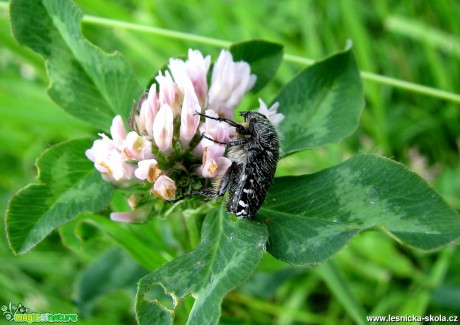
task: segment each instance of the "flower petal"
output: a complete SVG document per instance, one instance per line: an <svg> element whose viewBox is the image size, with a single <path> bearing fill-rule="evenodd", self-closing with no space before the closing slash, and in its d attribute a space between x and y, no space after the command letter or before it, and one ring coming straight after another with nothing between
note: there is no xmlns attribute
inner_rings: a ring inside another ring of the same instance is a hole
<svg viewBox="0 0 460 325"><path fill-rule="evenodd" d="M153 83L150 88L147 97L141 104L141 106L137 123L138 129L141 135L145 130L145 134L150 137L154 136L153 135L153 125L154 119L158 111L158 100L156 90L156 85L157 84Z"/></svg>
<svg viewBox="0 0 460 325"><path fill-rule="evenodd" d="M162 175L156 181L151 191L153 194L161 199L166 200L170 200L174 198L176 193L176 185L174 181L170 178L168 176Z"/></svg>
<svg viewBox="0 0 460 325"><path fill-rule="evenodd" d="M234 62L230 52L222 50L219 57L214 65L208 97L209 98L208 107L216 111L221 116L232 119L234 115L234 109L241 101L245 93L252 88L256 80L256 76L250 74L250 65L245 62Z"/></svg>
<svg viewBox="0 0 460 325"><path fill-rule="evenodd" d="M161 72L161 70L159 74L156 78L159 85L159 102L160 106L167 105L172 109L174 117L179 115L181 107L181 103L180 103L182 95L178 86L173 80L169 72L166 70L164 77Z"/></svg>
<svg viewBox="0 0 460 325"><path fill-rule="evenodd" d="M111 151L116 149L115 143L109 138L104 134L100 134L102 138L102 139L95 140L92 147L85 152L87 158L94 162L100 161L105 159Z"/></svg>
<svg viewBox="0 0 460 325"><path fill-rule="evenodd" d="M205 107L206 103L208 90L207 79L207 74L210 66L211 60L210 56L203 57L201 51L189 49L188 54L187 69L187 73L191 81L198 100L201 107Z"/></svg>
<svg viewBox="0 0 460 325"><path fill-rule="evenodd" d="M154 159L146 159L148 160L143 160L138 162L138 167L135 171L135 175L138 179L142 180L146 180L149 182L153 183L157 180L161 173L161 170L159 169L158 162Z"/></svg>
<svg viewBox="0 0 460 325"><path fill-rule="evenodd" d="M173 134L173 114L172 110L170 106L165 103L160 109L158 113L155 118L153 126L153 136L156 144L160 151L167 154L171 153Z"/></svg>
<svg viewBox="0 0 460 325"><path fill-rule="evenodd" d="M111 182L120 182L130 180L133 178L134 174L135 166L130 164L126 163L124 158L118 150L112 150L105 158L95 163L96 168L102 175L105 180Z"/></svg>
<svg viewBox="0 0 460 325"><path fill-rule="evenodd" d="M269 119L271 123L275 125L275 126L280 124L283 119L285 118L284 114L276 112L279 107L279 102L276 102L268 109L266 104L264 103L262 99L259 99L260 107L256 111L264 115Z"/></svg>
<svg viewBox="0 0 460 325"><path fill-rule="evenodd" d="M129 160L135 160L139 161L141 160L153 158L152 149L152 143L146 138L148 137L143 137L139 136L136 132L132 131L128 133L128 135L123 143L123 147L122 151L125 158Z"/></svg>
<svg viewBox="0 0 460 325"><path fill-rule="evenodd" d="M116 115L112 122L112 124L110 130L112 138L114 142L117 146L121 146L127 134L127 132L124 126L122 119L120 115Z"/></svg>
<svg viewBox="0 0 460 325"><path fill-rule="evenodd" d="M190 142L195 135L200 121L200 117L194 113L198 112L201 113L201 108L199 104L198 99L190 83L184 90L184 97L181 115L180 136L180 140L186 148Z"/></svg>
<svg viewBox="0 0 460 325"><path fill-rule="evenodd" d="M145 209L135 209L131 211L121 212L114 212L110 213L110 219L113 221L119 222L132 223L144 221L147 219L148 215L148 211Z"/></svg>
<svg viewBox="0 0 460 325"><path fill-rule="evenodd" d="M225 147L214 144L212 146L204 147L203 152L202 164L200 172L203 177L208 178L213 178L219 175L223 175L232 163L230 159L224 157Z"/></svg>

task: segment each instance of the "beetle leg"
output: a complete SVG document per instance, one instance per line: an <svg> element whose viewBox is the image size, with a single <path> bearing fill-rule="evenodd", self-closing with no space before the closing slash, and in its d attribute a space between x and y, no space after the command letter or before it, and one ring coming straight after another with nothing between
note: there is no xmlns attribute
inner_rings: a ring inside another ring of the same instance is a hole
<svg viewBox="0 0 460 325"><path fill-rule="evenodd" d="M220 196L214 189L210 188L204 188L206 189L197 190L193 191L178 198L171 200L166 200L170 203L175 203L184 199L187 198L195 196L204 196L210 198L210 199L219 197Z"/></svg>
<svg viewBox="0 0 460 325"><path fill-rule="evenodd" d="M219 184L217 189L211 188L207 188L193 191L178 198L172 200L168 200L169 203L175 203L189 197L198 196L204 196L210 199L217 198L223 196L226 192L230 183L231 177L235 168L233 163L223 176Z"/></svg>
<svg viewBox="0 0 460 325"><path fill-rule="evenodd" d="M220 122L224 122L228 124L233 127L235 127L238 133L243 134L247 134L247 132L246 128L242 125L239 124L232 120L224 118L216 117L209 116L198 112L197 111L193 114L196 115L203 116L203 117L219 121Z"/></svg>
<svg viewBox="0 0 460 325"><path fill-rule="evenodd" d="M236 164L234 163L232 163L223 176L218 186L217 191L217 195L219 196L223 196L226 192L230 183L232 174L233 174L236 168Z"/></svg>
<svg viewBox="0 0 460 325"><path fill-rule="evenodd" d="M207 136L203 133L201 136L206 139L212 141L212 142L220 144L225 145L228 147L233 146L243 145L248 143L250 141L246 140L238 140L226 142L221 142L213 139Z"/></svg>

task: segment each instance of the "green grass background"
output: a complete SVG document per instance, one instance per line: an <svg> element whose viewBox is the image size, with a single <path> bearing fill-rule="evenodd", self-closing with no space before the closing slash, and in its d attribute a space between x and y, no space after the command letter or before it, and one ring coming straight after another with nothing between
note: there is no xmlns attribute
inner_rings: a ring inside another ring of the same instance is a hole
<svg viewBox="0 0 460 325"><path fill-rule="evenodd" d="M455 0L383 1L346 0L336 1L277 1L273 0L179 1L77 0L77 4L85 14L169 29L234 42L254 38L261 38L283 44L287 53L317 60L343 48L348 38L353 41L355 54L361 70L437 88L454 93L460 93L460 2ZM404 248L382 232L370 231L360 235L327 264L312 268L292 268L266 255L257 273L246 286L228 295L223 305L222 324L354 324L356 320L353 315L406 315L460 315L460 251L455 243L442 251L428 254ZM365 80L364 85L367 104L356 133L343 142L290 156L279 163L278 175L311 173L336 164L360 152L376 153L401 161L420 174L456 209L460 211L460 103L441 99ZM48 81L42 59L30 50L18 46L12 37L6 4L0 8L0 211L5 211L8 200L18 189L33 181L36 174L34 160L46 148L63 140L85 136L95 137L96 129L67 115L49 99L45 91ZM31 252L19 257L13 256L7 245L2 212L0 251L0 303L21 303L38 312L80 312L74 305L77 278L105 250L115 245L105 236L92 228L82 230L82 248L76 253L62 245L58 234L53 234ZM198 49L217 58L220 48L170 37L86 24L82 24L85 36L106 51L119 50L132 64L141 83L146 83L172 56L185 54L188 48ZM116 289L101 297L82 324L134 324L133 301L135 286L125 289ZM299 64L284 62L275 78L258 96L269 102L284 84L304 67ZM185 320L191 301L183 304L178 316L180 322ZM254 96L245 100L244 105L253 105L258 98Z"/></svg>

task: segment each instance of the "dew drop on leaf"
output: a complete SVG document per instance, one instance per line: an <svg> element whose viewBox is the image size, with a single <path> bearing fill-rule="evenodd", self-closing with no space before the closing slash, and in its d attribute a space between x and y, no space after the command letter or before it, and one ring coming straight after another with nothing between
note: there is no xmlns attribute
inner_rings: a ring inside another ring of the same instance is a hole
<svg viewBox="0 0 460 325"><path fill-rule="evenodd" d="M194 269L199 270L201 270L204 266L204 262L200 261L196 263L195 262Z"/></svg>
<svg viewBox="0 0 460 325"><path fill-rule="evenodd" d="M371 187L368 191L368 199L370 204L375 204L379 199L379 194L377 190L373 187Z"/></svg>
<svg viewBox="0 0 460 325"><path fill-rule="evenodd" d="M264 250L265 252L266 248L266 240L262 238L257 245L258 248Z"/></svg>

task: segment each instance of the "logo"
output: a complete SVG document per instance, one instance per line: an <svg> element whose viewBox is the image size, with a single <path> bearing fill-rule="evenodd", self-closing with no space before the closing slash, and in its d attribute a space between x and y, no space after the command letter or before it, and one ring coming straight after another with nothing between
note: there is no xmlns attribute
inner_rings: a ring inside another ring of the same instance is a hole
<svg viewBox="0 0 460 325"><path fill-rule="evenodd" d="M10 300L10 302L1 306L1 311L6 320L18 323L29 323L27 324L36 323L67 323L72 322L74 323L78 321L78 314L46 313L40 313L30 312L30 309L20 303L16 304L12 304Z"/></svg>

